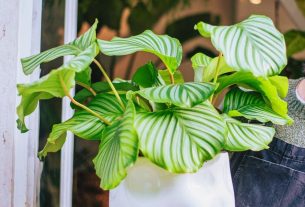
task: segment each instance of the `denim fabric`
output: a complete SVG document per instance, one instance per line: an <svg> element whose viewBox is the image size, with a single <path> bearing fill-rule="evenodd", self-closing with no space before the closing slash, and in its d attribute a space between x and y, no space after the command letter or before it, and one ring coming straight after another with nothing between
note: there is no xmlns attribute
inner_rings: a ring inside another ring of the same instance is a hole
<svg viewBox="0 0 305 207"><path fill-rule="evenodd" d="M270 149L257 152L249 151L241 153L234 153L231 159L231 171L235 194L236 207L305 207L305 148L302 148L294 146L278 139L274 139L270 145Z"/></svg>

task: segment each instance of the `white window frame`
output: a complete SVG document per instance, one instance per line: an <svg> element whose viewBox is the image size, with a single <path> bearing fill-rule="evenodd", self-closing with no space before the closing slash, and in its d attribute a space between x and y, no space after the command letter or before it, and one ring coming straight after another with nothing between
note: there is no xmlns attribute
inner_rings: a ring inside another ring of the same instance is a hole
<svg viewBox="0 0 305 207"><path fill-rule="evenodd" d="M60 207L72 207L72 200L73 178L73 167L74 145L74 135L68 131L66 141L61 151L61 155L60 178ZM78 0L65 0L65 21L64 38L64 42L67 43L73 40L77 37L77 14ZM73 116L73 111L70 106L70 100L65 96L62 103L62 122L68 119ZM75 92L75 89L71 89L70 93L72 96ZM69 57L65 57L64 60L65 61L69 60Z"/></svg>
<svg viewBox="0 0 305 207"><path fill-rule="evenodd" d="M39 198L40 180L42 168L42 164L37 157L39 133L39 106L31 116L26 118L26 123L30 131L22 134L16 127L16 106L20 103L20 98L17 94L16 84L21 83L27 83L39 79L40 71L36 70L31 76L24 76L21 65L20 58L32 55L40 52L41 28L41 22L42 0L0 0L0 13L2 17L0 21L0 90L2 93L0 104L1 121L0 122L0 206L10 207L17 206L35 207L39 205ZM73 137L70 133L62 151L61 172L60 207L72 207L73 164ZM65 15L65 42L69 42L76 37L77 21L77 0L66 0ZM73 112L70 108L68 100L63 100L63 109L62 120L65 120L71 116Z"/></svg>
<svg viewBox="0 0 305 207"><path fill-rule="evenodd" d="M0 130L1 137L0 148L0 206L10 207L15 206L37 206L38 200L40 170L41 164L37 157L39 120L39 115L38 110L26 119L27 126L32 130L27 133L21 134L16 127L16 107L20 101L20 97L17 96L16 83L25 83L39 79L39 70L28 77L23 74L21 65L20 58L36 53L40 51L41 11L41 0L12 0L8 1L4 0L0 0L0 11L1 15L0 22L1 33L0 38L0 91L3 91L0 103L0 111L1 115Z"/></svg>

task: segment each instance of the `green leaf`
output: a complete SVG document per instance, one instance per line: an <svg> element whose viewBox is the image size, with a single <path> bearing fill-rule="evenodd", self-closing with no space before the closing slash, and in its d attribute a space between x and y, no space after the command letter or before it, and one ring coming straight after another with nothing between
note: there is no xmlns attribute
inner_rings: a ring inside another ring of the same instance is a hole
<svg viewBox="0 0 305 207"><path fill-rule="evenodd" d="M285 76L271 76L273 77L268 77L269 80L272 85L276 87L278 94L281 98L285 98L287 96L289 87L289 81L287 77Z"/></svg>
<svg viewBox="0 0 305 207"><path fill-rule="evenodd" d="M235 69L237 71L251 72L256 76L261 76L265 77L279 74L287 63L285 42L282 34L275 28L271 19L267 17L259 15L252 15L247 19L237 24L230 26L215 26L200 22L195 27L203 37L211 37L211 41L215 48L223 54L228 65Z"/></svg>
<svg viewBox="0 0 305 207"><path fill-rule="evenodd" d="M107 55L112 56L119 56L131 54L140 51L148 52L153 54L159 57L170 71L174 73L180 64L182 59L182 47L180 43L177 39L170 37L166 35L155 35L151 30L147 30L142 33L138 35L127 38L122 38L116 37L109 41L101 40L97 40L100 47L101 52Z"/></svg>
<svg viewBox="0 0 305 207"><path fill-rule="evenodd" d="M100 186L105 190L113 189L126 177L127 173L127 168L132 165L133 165L137 158L138 154L138 139L136 131L133 126L135 113L135 108L131 101L129 101L126 108L123 118L115 122L111 125L106 127L103 133L97 156L93 160L95 167L96 173L101 179Z"/></svg>
<svg viewBox="0 0 305 207"><path fill-rule="evenodd" d="M188 83L180 84L170 85L148 88L136 92L144 98L157 103L170 103L182 107L192 107L197 104L201 103L208 99L213 93L215 91L216 85L211 83L206 83L186 82Z"/></svg>
<svg viewBox="0 0 305 207"><path fill-rule="evenodd" d="M80 73L76 73L75 79L77 83L81 83L86 85L91 86L91 77L92 69L89 67L85 69L81 72Z"/></svg>
<svg viewBox="0 0 305 207"><path fill-rule="evenodd" d="M66 133L62 134L56 139L52 141L54 142L50 142L48 141L44 147L43 150L38 153L38 157L40 160L44 160L42 159L48 154L46 153L58 152L63 146L66 140L66 134L64 134Z"/></svg>
<svg viewBox="0 0 305 207"><path fill-rule="evenodd" d="M146 157L159 166L171 172L176 173L196 172L202 166L204 161L209 160L219 153L222 148L225 130L223 121L218 113L210 103L207 101L190 108L172 108L167 110L155 112L146 112L138 113L135 122L135 126L138 133L140 144L140 149Z"/></svg>
<svg viewBox="0 0 305 207"><path fill-rule="evenodd" d="M75 84L74 78L76 72L81 72L89 67L89 66L96 54L97 48L96 44L93 44L85 50L80 53L75 57L67 63L60 67L59 69L53 70L47 75L34 82L27 84L18 84L17 86L19 95L22 96L21 101L17 108L17 113L19 120L17 120L17 127L23 132L27 131L26 127L24 123L24 117L32 113L35 109L40 98L41 99L49 99L53 97L58 97L60 98L65 96L64 90L61 85L60 76L62 77L65 84L69 91Z"/></svg>
<svg viewBox="0 0 305 207"><path fill-rule="evenodd" d="M81 72L87 69L90 65L95 57L98 53L98 47L96 43L94 43L67 62L62 65L59 69L71 69L75 71L76 72Z"/></svg>
<svg viewBox="0 0 305 207"><path fill-rule="evenodd" d="M159 77L159 81L164 85L164 84L167 85L171 84L170 76L168 71L166 70L159 70L158 72L159 76L157 77ZM184 79L182 73L178 70L173 74L174 78L176 84L180 84L184 83Z"/></svg>
<svg viewBox="0 0 305 207"><path fill-rule="evenodd" d="M21 60L22 65L24 73L27 75L31 74L40 64L48 62L53 60L59 57L69 55L77 55L94 43L96 39L96 35L95 31L98 23L97 19L95 22L89 30L81 36L72 42L67 44L63 45L47 50L43 52L29 57L23 58Z"/></svg>
<svg viewBox="0 0 305 207"><path fill-rule="evenodd" d="M157 85L159 85L158 75L158 71L157 70L152 62L150 62L146 64L137 69L131 80L140 86L145 88L150 87Z"/></svg>
<svg viewBox="0 0 305 207"><path fill-rule="evenodd" d="M284 35L287 48L287 56L290 57L296 53L303 51L305 48L305 32L303 31L295 30L291 30L287 32Z"/></svg>
<svg viewBox="0 0 305 207"><path fill-rule="evenodd" d="M53 125L52 130L47 140L47 142L43 150L39 154L39 158L44 157L50 152L55 152L61 149L62 143L61 139L66 138L67 131L69 131L81 138L89 140L100 140L102 136L102 133L106 125L97 117L88 112L84 110L81 110L74 113L73 117L66 121L65 122ZM124 112L120 105L117 101L114 95L110 94L98 94L88 105L87 107L102 116L107 120L111 122L114 121L124 114ZM127 102L125 97L121 96L122 101L125 103Z"/></svg>
<svg viewBox="0 0 305 207"><path fill-rule="evenodd" d="M212 58L202 53L196 53L191 59L193 70L194 68L194 81L197 82L203 82L204 73L208 65L211 63L212 59Z"/></svg>
<svg viewBox="0 0 305 207"><path fill-rule="evenodd" d="M276 87L272 85L272 84L269 80L262 77L255 77L250 73L240 72L236 72L236 73L224 77L220 77L218 80L219 85L215 93L219 93L220 92L225 88L229 86L234 85L236 84L240 86L245 87L252 89L261 93L266 100L271 106L273 110L277 113L282 116L286 116L288 111L287 108L287 103L279 97Z"/></svg>
<svg viewBox="0 0 305 207"><path fill-rule="evenodd" d="M96 18L95 21L93 25L82 35L70 43L67 44L75 46L80 50L84 50L91 45L96 42L96 29L98 24L98 20Z"/></svg>
<svg viewBox="0 0 305 207"><path fill-rule="evenodd" d="M224 58L223 57L219 57L211 58L206 55L202 53L197 53L191 58L192 64L192 66L194 70L195 76L194 78L196 82L208 82L214 79L217 67L218 67L218 75L221 75L230 72L235 71L231 67L227 65Z"/></svg>
<svg viewBox="0 0 305 207"><path fill-rule="evenodd" d="M283 125L292 123L292 119L287 116L282 116L273 111L271 107L266 104L261 94L257 92L251 91L253 92L245 92L238 88L234 88L227 93L224 100L224 107L223 112L228 113L231 117L236 116L242 116L248 119L253 120L257 120L261 122L266 122L270 121L276 124Z"/></svg>
<svg viewBox="0 0 305 207"><path fill-rule="evenodd" d="M257 151L270 148L267 145L272 141L275 131L272 127L268 127L260 125L251 124L243 123L226 115L223 115L228 130L226 138L225 137L224 148L225 150L234 151L241 151L250 150Z"/></svg>
<svg viewBox="0 0 305 207"><path fill-rule="evenodd" d="M96 82L91 85L91 87L97 94L102 93L111 92L112 90L110 87L108 82ZM121 82L117 83L113 83L114 86L118 92L120 92L125 91L125 92L130 90L135 91L139 90L140 89L136 86L130 83L126 82ZM88 90L84 88L78 92L76 94L74 97L75 100L79 102L84 102L87 98L92 97L93 97L93 94ZM74 105L72 103L72 105L74 109Z"/></svg>
<svg viewBox="0 0 305 207"><path fill-rule="evenodd" d="M17 86L18 92L21 97L21 101L17 108L17 112L18 118L17 122L18 126L22 133L27 131L24 120L25 117L33 112L37 106L39 100L48 99L55 97L64 97L65 95L60 83L59 76L62 76L67 88L70 89L75 85L74 79L75 75L75 71L71 70L63 69L53 70L50 73L39 80L29 84L18 84Z"/></svg>

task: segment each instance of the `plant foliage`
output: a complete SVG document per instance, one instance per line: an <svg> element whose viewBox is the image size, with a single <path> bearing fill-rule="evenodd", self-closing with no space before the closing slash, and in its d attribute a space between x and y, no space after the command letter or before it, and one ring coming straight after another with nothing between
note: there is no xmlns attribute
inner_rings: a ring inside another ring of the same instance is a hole
<svg viewBox="0 0 305 207"><path fill-rule="evenodd" d="M285 41L268 17L254 15L240 23L230 26L213 26L200 21L195 27L202 36L210 38L219 53L218 57L212 58L202 53L195 54L191 59L195 74L193 82L185 82L179 68L183 56L181 44L178 40L167 35L156 35L149 29L138 35L126 38L114 38L110 41L96 39L97 20L85 34L68 44L54 48L21 60L25 74L30 74L41 64L66 55L73 55L72 59L37 81L17 86L21 101L17 109L18 119L18 127L22 132L26 132L25 118L35 110L39 100L67 96L71 101L71 105L76 111L68 121L54 125L44 148L38 155L42 158L51 152L60 150L65 141L67 130L83 139L100 141L98 154L93 160L97 174L101 179L101 188L111 189L119 185L127 173L127 169L135 163L139 152L157 165L174 173L197 172L206 160L213 159L221 150L236 151L267 149L276 131L270 126L265 126L266 121L281 125L293 123L287 114L287 103L282 99L287 95L288 79L278 75L287 63ZM100 52L109 56L122 56L141 51L151 53L159 57L166 68L157 69L151 61L137 69L131 80L118 79L111 81L104 69L94 57ZM105 82L91 83L91 63L96 64L106 78ZM223 110L213 105L215 97L223 91L228 91L225 96ZM72 97L68 92L77 83L85 88ZM260 123L252 124L250 119ZM244 117L241 120L235 117Z"/></svg>

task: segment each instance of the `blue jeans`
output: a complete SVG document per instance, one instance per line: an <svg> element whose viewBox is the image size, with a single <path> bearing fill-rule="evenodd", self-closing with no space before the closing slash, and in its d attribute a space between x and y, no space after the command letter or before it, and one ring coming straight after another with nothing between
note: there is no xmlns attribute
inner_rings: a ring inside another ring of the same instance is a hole
<svg viewBox="0 0 305 207"><path fill-rule="evenodd" d="M236 207L305 207L305 148L302 148L294 146L278 139L274 139L271 143L269 149L257 152L249 151L238 153L234 153L231 159L231 171L235 194Z"/></svg>

